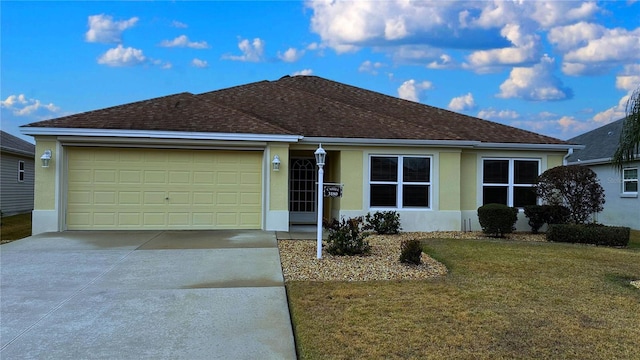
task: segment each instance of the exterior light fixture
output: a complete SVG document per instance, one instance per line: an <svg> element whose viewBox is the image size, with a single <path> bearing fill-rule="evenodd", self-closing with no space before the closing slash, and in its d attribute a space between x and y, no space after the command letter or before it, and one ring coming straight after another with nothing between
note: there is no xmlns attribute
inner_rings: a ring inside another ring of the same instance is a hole
<svg viewBox="0 0 640 360"><path fill-rule="evenodd" d="M278 155L274 155L274 157L272 161L272 169L274 172L278 172L280 170L280 166L281 162Z"/></svg>
<svg viewBox="0 0 640 360"><path fill-rule="evenodd" d="M325 164L326 152L320 144L318 148L314 153L316 161L318 167L318 171L317 210L317 259L322 259L322 221L323 199L323 176L324 172L323 168Z"/></svg>
<svg viewBox="0 0 640 360"><path fill-rule="evenodd" d="M52 151L50 150L45 150L43 154L40 159L41 159L43 168L48 168L49 166L50 161L52 157Z"/></svg>

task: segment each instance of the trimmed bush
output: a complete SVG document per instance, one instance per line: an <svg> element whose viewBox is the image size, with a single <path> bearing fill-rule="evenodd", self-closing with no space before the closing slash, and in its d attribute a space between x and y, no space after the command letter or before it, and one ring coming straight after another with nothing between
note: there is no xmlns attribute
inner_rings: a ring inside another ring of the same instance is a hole
<svg viewBox="0 0 640 360"><path fill-rule="evenodd" d="M550 225L553 224L565 224L569 222L571 213L570 209L562 205L545 205L546 223Z"/></svg>
<svg viewBox="0 0 640 360"><path fill-rule="evenodd" d="M546 234L547 241L558 242L590 244L608 246L625 247L628 245L630 237L630 228L626 227L616 227L593 224L583 225L585 224L555 224L550 226Z"/></svg>
<svg viewBox="0 0 640 360"><path fill-rule="evenodd" d="M545 224L563 224L568 222L570 213L569 209L561 205L533 205L524 207L524 214L529 219L528 223L531 227L532 233L536 234L540 228Z"/></svg>
<svg viewBox="0 0 640 360"><path fill-rule="evenodd" d="M539 230L547 221L544 207L541 205L533 205L529 206L524 206L524 212L525 216L529 219L528 222L529 226L531 226L532 233L537 234Z"/></svg>
<svg viewBox="0 0 640 360"><path fill-rule="evenodd" d="M403 263L416 265L420 265L421 261L422 247L420 241L415 239L410 240L406 240L402 241L401 245L401 249L400 262Z"/></svg>
<svg viewBox="0 0 640 360"><path fill-rule="evenodd" d="M328 244L326 248L327 252L333 255L357 255L369 253L370 247L361 231L362 223L362 217L357 217L355 218L343 219L340 221L334 219L329 223L325 223L325 226L328 230Z"/></svg>
<svg viewBox="0 0 640 360"><path fill-rule="evenodd" d="M517 220L518 208L512 208L506 205L492 203L494 204L487 204L479 207L477 211L480 224L484 233L493 237L502 237L506 234L513 232L515 224Z"/></svg>
<svg viewBox="0 0 640 360"><path fill-rule="evenodd" d="M394 234L398 234L401 229L400 220L400 216L397 212L393 211L387 211L383 212L375 212L372 216L369 212L365 217L365 221L364 230L371 230L375 231L378 235Z"/></svg>

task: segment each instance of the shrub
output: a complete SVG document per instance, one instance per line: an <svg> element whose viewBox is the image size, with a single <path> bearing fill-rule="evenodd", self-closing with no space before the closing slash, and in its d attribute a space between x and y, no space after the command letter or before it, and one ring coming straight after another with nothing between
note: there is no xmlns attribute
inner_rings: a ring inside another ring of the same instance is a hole
<svg viewBox="0 0 640 360"><path fill-rule="evenodd" d="M626 227L614 227L595 224L555 224L550 226L547 232L546 237L548 241L574 243L590 244L608 246L615 246L624 247L628 245L630 237L630 228Z"/></svg>
<svg viewBox="0 0 640 360"><path fill-rule="evenodd" d="M510 233L515 229L514 226L517 220L518 208L512 208L502 204L487 204L478 208L477 212L478 214L480 224L484 233L494 237L504 237L505 234Z"/></svg>
<svg viewBox="0 0 640 360"><path fill-rule="evenodd" d="M545 224L563 224L568 221L570 212L569 209L561 205L533 205L524 207L524 214L529 218L528 223L531 227L533 234L538 233L538 230Z"/></svg>
<svg viewBox="0 0 640 360"><path fill-rule="evenodd" d="M544 206L540 205L532 205L530 206L524 206L524 212L525 216L529 219L528 223L532 230L532 233L537 234L539 229L547 222Z"/></svg>
<svg viewBox="0 0 640 360"><path fill-rule="evenodd" d="M401 229L400 220L400 216L397 212L393 211L386 211L384 212L375 212L372 216L369 212L365 217L365 222L364 229L368 230L372 230L381 235L392 234L398 234Z"/></svg>
<svg viewBox="0 0 640 360"><path fill-rule="evenodd" d="M565 224L569 222L571 213L569 209L562 205L544 205L546 210L545 209L546 217L546 223L550 225L553 224Z"/></svg>
<svg viewBox="0 0 640 360"><path fill-rule="evenodd" d="M553 205L564 205L570 210L570 222L579 224L588 222L592 214L602 211L605 200L604 190L598 181L596 173L588 167L579 165L570 165L568 166L559 166L546 171L538 177L535 189L537 195L547 203Z"/></svg>
<svg viewBox="0 0 640 360"><path fill-rule="evenodd" d="M401 245L401 249L400 262L408 264L419 265L421 264L421 259L422 249L420 241L415 239L410 240L406 240L402 241Z"/></svg>
<svg viewBox="0 0 640 360"><path fill-rule="evenodd" d="M369 252L370 246L361 231L362 223L362 217L358 217L354 218L344 219L340 221L334 219L329 223L325 223L325 227L329 230L328 239L327 252L333 255L354 255L365 254Z"/></svg>

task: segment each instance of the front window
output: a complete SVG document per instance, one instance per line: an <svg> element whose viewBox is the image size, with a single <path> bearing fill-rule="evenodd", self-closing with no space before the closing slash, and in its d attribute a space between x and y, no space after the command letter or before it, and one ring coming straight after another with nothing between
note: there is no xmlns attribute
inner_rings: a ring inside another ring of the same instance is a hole
<svg viewBox="0 0 640 360"><path fill-rule="evenodd" d="M538 202L533 188L540 170L540 160L518 159L483 159L482 192L482 204L494 203L498 203L516 207L523 207L529 205L534 205Z"/></svg>
<svg viewBox="0 0 640 360"><path fill-rule="evenodd" d="M638 185L639 181L638 174L638 168L627 168L623 170L623 193L631 193L638 194Z"/></svg>
<svg viewBox="0 0 640 360"><path fill-rule="evenodd" d="M24 182L25 178L25 165L24 161L18 161L18 179L17 177L18 182Z"/></svg>
<svg viewBox="0 0 640 360"><path fill-rule="evenodd" d="M370 206L388 208L430 208L431 168L431 158L420 156L372 156L370 160Z"/></svg>

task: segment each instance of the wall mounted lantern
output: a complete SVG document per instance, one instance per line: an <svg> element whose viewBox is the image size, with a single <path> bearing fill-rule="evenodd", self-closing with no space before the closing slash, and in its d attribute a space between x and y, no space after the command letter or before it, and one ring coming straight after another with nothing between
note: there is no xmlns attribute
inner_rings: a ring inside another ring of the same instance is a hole
<svg viewBox="0 0 640 360"><path fill-rule="evenodd" d="M274 157L272 163L272 169L274 172L278 172L280 170L280 166L281 162L278 155L274 155Z"/></svg>
<svg viewBox="0 0 640 360"><path fill-rule="evenodd" d="M52 157L52 151L50 150L45 150L43 154L40 159L41 159L43 168L48 168L49 166L50 161Z"/></svg>

